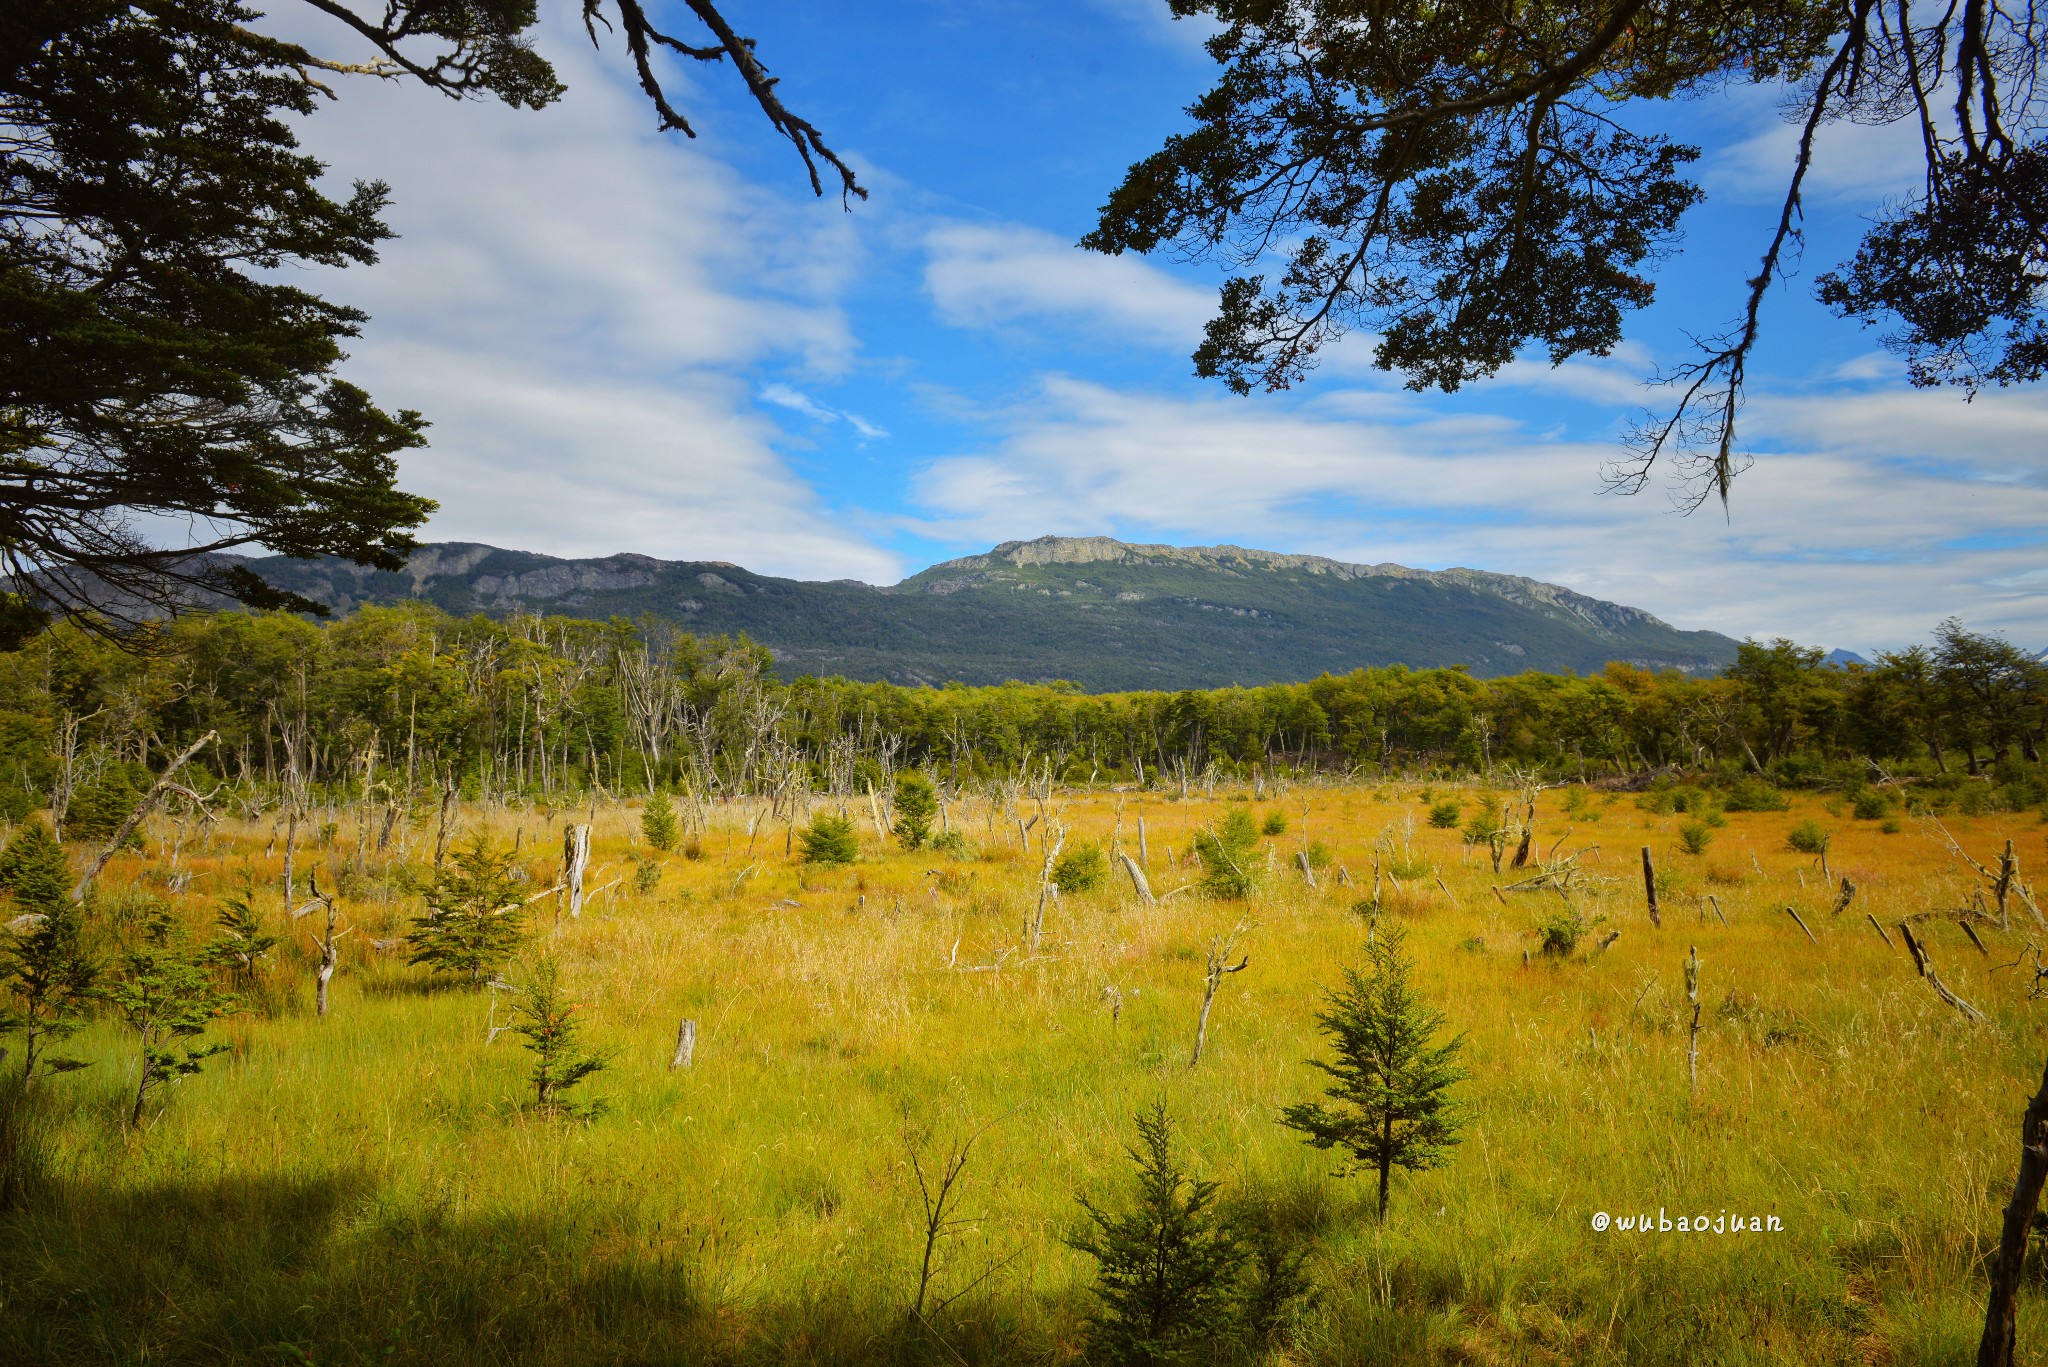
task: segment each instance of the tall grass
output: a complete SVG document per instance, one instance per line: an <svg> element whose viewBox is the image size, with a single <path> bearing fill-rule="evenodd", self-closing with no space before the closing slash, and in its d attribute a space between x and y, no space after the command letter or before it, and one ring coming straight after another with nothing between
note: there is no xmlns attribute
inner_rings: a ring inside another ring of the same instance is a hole
<svg viewBox="0 0 2048 1367"><path fill-rule="evenodd" d="M15 1199L0 1213L0 1361L31 1363L1052 1362L1077 1356L1089 1268L1066 1244L1080 1190L1115 1198L1135 1113L1163 1097L1200 1172L1271 1200L1312 1254L1317 1289L1270 1352L1289 1362L1952 1362L1969 1352L2023 1108L2048 1040L2020 958L2025 927L1986 935L1982 957L1948 918L1923 926L1945 981L1992 1017L1976 1027L1941 1002L1865 922L1964 903L1970 883L1931 831L1843 825L1828 858L1861 889L1851 912L1831 920L1832 889L1785 835L1815 810L1734 814L1705 857L1677 859L1678 820L1595 799L1539 813L1539 850L1563 833L1593 879L1569 894L1598 930L1562 959L1529 953L1556 893L1509 893L1412 790L1328 787L1293 791L1294 830L1259 842L1259 890L1250 901L1206 901L1193 889L1140 908L1123 878L1052 902L1038 950L1027 947L1044 853L973 804L950 815L978 844L967 859L883 843L863 821L861 862L835 869L786 858L781 827L747 836L748 810L716 813L699 861L671 855L645 895L627 878L572 922L537 901L533 949L553 951L611 1068L584 1085L611 1108L588 1124L535 1115L517 1038L487 1039L492 994L436 983L369 941L399 935L418 904L374 857L343 902L349 934L326 1020L311 1014L312 927L285 921L266 827L231 823L180 866L192 879L171 895L156 844L109 867L93 923L104 948L138 932L142 899L165 896L200 930L246 868L267 882L267 922L294 937L220 1036L234 1044L136 1134L121 1127L133 1049L109 1021L75 1039L92 1068L7 1097L0 1151ZM1398 1178L1388 1224L1373 1220L1373 1191L1275 1122L1282 1105L1320 1094L1314 1010L1367 931L1337 869L1367 870L1378 837L1412 815L1414 852L1441 873L1382 900L1408 929L1417 987L1467 1033L1466 1139L1444 1170ZM975 1285L925 1326L908 1318L924 1244L907 1144L929 1154L992 1121L967 1166L960 1225L940 1245L934 1300ZM1191 845L1231 804L1125 793L1123 830L1142 804L1160 895L1201 879ZM1733 1236L1594 1233L1591 1217L1661 1209L1778 1217L1782 1233ZM1251 968L1224 980L1199 1068L1187 1067L1208 941L1243 921ZM467 812L468 824L520 849L531 887L548 887L558 840L537 814ZM628 868L638 809L599 809L591 887ZM1693 944L1704 962L1699 1090L1686 1087L1681 963ZM1112 841L1110 795L1060 794L1070 840ZM2040 865L2039 831L2007 817L1949 823L1980 856L2012 834ZM1633 851L1646 842L1673 871L1659 930L1644 918ZM2021 1302L2021 1347L2048 1344L2037 1279ZM694 1067L666 1067L682 1017L699 1022ZM1293 866L1311 836L1331 855L1313 890ZM1821 938L1813 947L1782 909L1790 903Z"/></svg>

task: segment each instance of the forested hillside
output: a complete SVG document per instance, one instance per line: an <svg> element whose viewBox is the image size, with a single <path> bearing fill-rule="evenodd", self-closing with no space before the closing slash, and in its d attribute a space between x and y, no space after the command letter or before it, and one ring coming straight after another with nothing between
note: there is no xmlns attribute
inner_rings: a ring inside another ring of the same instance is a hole
<svg viewBox="0 0 2048 1367"><path fill-rule="evenodd" d="M424 604L363 608L326 626L286 614L193 615L161 629L153 652L129 654L69 627L52 630L0 662L0 794L16 815L54 800L57 813L120 809L165 757L212 730L220 741L198 761L238 785L284 782L369 796L396 809L434 800L450 785L469 797L560 799L671 787L712 796L809 790L857 793L904 766L924 766L955 786L1049 764L1062 779L1181 784L1267 765L1347 771L1532 769L1581 781L1626 781L1672 769L1766 778L1780 785L1860 786L1877 764L1971 805L2038 806L2048 671L2005 642L1944 623L1934 644L1844 669L1793 643L1745 644L1723 675L1700 677L1617 664L1590 678L1534 672L1483 680L1462 669L1372 668L1253 688L1086 694L1069 684L930 688L813 677L778 680L766 650L745 640L554 617L454 618Z"/></svg>
<svg viewBox="0 0 2048 1367"><path fill-rule="evenodd" d="M1717 633L1677 630L1648 613L1528 579L1464 569L1431 572L1237 548L1131 545L1106 538L1044 537L934 566L891 587L782 579L721 562L670 562L633 554L573 561L479 545L445 544L423 547L401 572L379 571L336 559L248 561L268 583L333 607L425 601L457 615L544 612L588 619L651 618L697 634L745 634L771 650L783 678L805 673L922 684L1071 680L1090 690L1201 687L1299 681L1373 665L1465 666L1481 677L1538 669L1592 673L1617 659L1650 669L1715 672L1733 660L1736 642Z"/></svg>

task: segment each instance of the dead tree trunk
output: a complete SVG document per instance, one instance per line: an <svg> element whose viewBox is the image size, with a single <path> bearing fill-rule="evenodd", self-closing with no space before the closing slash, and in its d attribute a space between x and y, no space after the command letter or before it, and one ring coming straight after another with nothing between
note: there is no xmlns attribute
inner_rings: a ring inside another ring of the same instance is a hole
<svg viewBox="0 0 2048 1367"><path fill-rule="evenodd" d="M2029 1103L2023 1116L2021 1158L2011 1198L2005 1210L1999 1248L1993 1267L1984 1328L1977 1357L1978 1367L2013 1367L2016 1344L2016 1303L2029 1234L2048 1173L2048 1069L2044 1069L2041 1087Z"/></svg>
<svg viewBox="0 0 2048 1367"><path fill-rule="evenodd" d="M451 769L443 788L440 805L433 861L433 867L437 873L443 866L449 839L458 789Z"/></svg>
<svg viewBox="0 0 2048 1367"><path fill-rule="evenodd" d="M1157 900L1152 891L1143 869L1128 855L1119 856L1131 880L1135 892L1144 905L1156 905Z"/></svg>
<svg viewBox="0 0 2048 1367"><path fill-rule="evenodd" d="M680 1022L676 1045L669 1067L671 1071L678 1069L689 1069L692 1064L696 1034L696 1021L689 1019L685 1019Z"/></svg>
<svg viewBox="0 0 2048 1367"><path fill-rule="evenodd" d="M123 845L166 793L177 787L172 778L201 749L216 740L216 732L210 731L173 759L128 817L117 829L72 890L71 899L74 903L82 903L92 883L107 863Z"/></svg>
<svg viewBox="0 0 2048 1367"><path fill-rule="evenodd" d="M320 965L316 972L316 1017L323 1018L328 1013L329 985L338 965L337 908L335 898L330 894L324 894L317 887L317 871L309 875L309 884L312 900L292 912L292 918L296 920L317 909L325 909L324 933L319 941L321 953Z"/></svg>
<svg viewBox="0 0 2048 1367"><path fill-rule="evenodd" d="M590 825L569 822L564 828L563 865L562 883L567 892L569 912L572 918L580 917L584 902L584 880L589 860Z"/></svg>
<svg viewBox="0 0 2048 1367"><path fill-rule="evenodd" d="M1243 956L1235 966L1228 964L1228 955L1236 948L1237 932L1225 937L1218 937L1212 941L1208 956L1205 981L1205 992L1198 1020L1198 1027L1189 1064L1190 1069L1198 1064L1204 1048L1207 1024L1210 1017L1214 999L1224 975L1243 971L1248 965L1248 955Z"/></svg>
<svg viewBox="0 0 2048 1367"><path fill-rule="evenodd" d="M1640 849L1648 915L1654 926L1661 926L1661 922L1653 861L1650 847L1645 846Z"/></svg>
<svg viewBox="0 0 2048 1367"><path fill-rule="evenodd" d="M1927 952L1917 937L1913 934L1909 923L1902 921L1898 924L1903 938L1921 975L1940 998L1956 1009L1967 1018L1980 1023L1988 1020L1983 1013L1949 989L1939 978L1933 969Z"/></svg>
<svg viewBox="0 0 2048 1367"><path fill-rule="evenodd" d="M1296 851L1296 864L1308 886L1313 890L1319 888L1307 851Z"/></svg>
<svg viewBox="0 0 2048 1367"><path fill-rule="evenodd" d="M1699 987L1699 964L1696 947L1689 947L1689 955L1684 967L1686 994L1692 1009L1688 1049L1688 1064L1691 1090L1697 1092L1697 1063L1701 1013L1701 1001Z"/></svg>
<svg viewBox="0 0 2048 1367"><path fill-rule="evenodd" d="M1807 936L1811 942L1817 945L1817 939L1794 907L1788 904L1785 909Z"/></svg>
<svg viewBox="0 0 2048 1367"><path fill-rule="evenodd" d="M1031 949L1036 950L1040 943L1047 904L1056 891L1053 879L1055 865L1063 847L1066 832L1064 827L1051 823L1047 833L1052 839L1041 838L1041 846L1045 851L1041 877L1041 884L1030 936Z"/></svg>
<svg viewBox="0 0 2048 1367"><path fill-rule="evenodd" d="M1837 916L1848 909L1852 902L1857 890L1855 885L1850 878L1844 876L1841 881L1840 888L1832 909L1832 914Z"/></svg>

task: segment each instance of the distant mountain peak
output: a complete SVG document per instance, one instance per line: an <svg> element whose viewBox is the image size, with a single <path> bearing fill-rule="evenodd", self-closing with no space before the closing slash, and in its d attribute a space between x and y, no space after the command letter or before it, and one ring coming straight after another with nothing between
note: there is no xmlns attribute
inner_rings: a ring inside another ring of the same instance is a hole
<svg viewBox="0 0 2048 1367"><path fill-rule="evenodd" d="M959 591L993 571L1104 563L1126 566L1149 565L1237 573L1249 570L1302 573L1339 580L1394 579L1461 587L1495 595L1536 611L1565 613L1599 634L1617 636L1639 628L1672 629L1668 623L1641 609L1590 597L1568 588L1526 577L1460 567L1438 571L1422 570L1390 562L1366 565L1321 556L1278 552L1228 545L1182 547L1155 543L1127 543L1105 536L1071 537L1047 535L1030 540L1006 541L987 552L943 562L904 580L897 589L947 594Z"/></svg>
<svg viewBox="0 0 2048 1367"><path fill-rule="evenodd" d="M595 619L662 620L699 635L744 633L774 652L780 670L923 683L1072 679L1091 689L1176 688L1303 679L1370 665L1467 666L1483 677L1528 669L1594 671L1617 659L1644 668L1709 672L1734 660L1737 642L1713 632L1678 631L1645 612L1528 578L1461 568L1431 571L1229 546L1180 547L1095 537L1046 536L943 562L889 587L776 578L719 560L665 560L637 553L570 559L462 542L422 545L400 572L384 572L338 560L265 559L246 562L269 581L344 612L361 605L424 600L456 615L540 612Z"/></svg>

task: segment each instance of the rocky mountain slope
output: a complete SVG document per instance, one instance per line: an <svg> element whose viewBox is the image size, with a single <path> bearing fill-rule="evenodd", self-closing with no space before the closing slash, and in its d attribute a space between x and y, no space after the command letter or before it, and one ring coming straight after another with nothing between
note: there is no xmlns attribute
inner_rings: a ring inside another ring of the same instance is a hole
<svg viewBox="0 0 2048 1367"><path fill-rule="evenodd" d="M338 609L419 598L458 614L530 611L594 618L652 616L700 634L743 632L774 649L780 671L923 683L1069 679L1092 691L1216 686L1299 679L1370 665L1466 665L1482 677L1529 670L1591 672L1612 660L1697 672L1716 671L1733 658L1737 642L1713 632L1678 630L1645 612L1526 578L1467 569L1427 571L1236 548L1128 544L1106 538L1044 537L936 565L891 587L774 578L721 562L665 561L629 553L576 561L459 542L425 546L401 573L368 571L345 562L260 559L248 563L265 578Z"/></svg>

